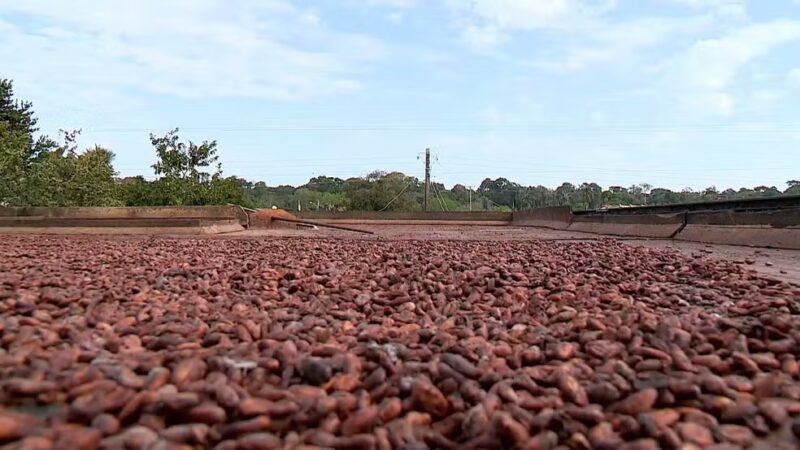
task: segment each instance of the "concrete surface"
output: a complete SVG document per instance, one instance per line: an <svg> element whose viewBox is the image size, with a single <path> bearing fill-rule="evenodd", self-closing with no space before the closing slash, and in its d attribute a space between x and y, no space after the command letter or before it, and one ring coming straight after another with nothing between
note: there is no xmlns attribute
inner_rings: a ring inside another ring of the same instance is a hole
<svg viewBox="0 0 800 450"><path fill-rule="evenodd" d="M349 225L386 226L417 226L419 227L432 226L497 226L501 227L508 226L510 222L504 221L478 220L396 220L381 220L359 219L303 219L306 220L313 220L313 222L324 224Z"/></svg>
<svg viewBox="0 0 800 450"><path fill-rule="evenodd" d="M564 230L569 227L573 219L572 211L570 207L550 207L531 210L514 212L513 215L511 225L516 226L529 226L546 228L560 230Z"/></svg>
<svg viewBox="0 0 800 450"><path fill-rule="evenodd" d="M800 249L800 208L783 210L752 212L722 211L714 212L693 213L687 214L687 226L675 237L680 240L723 244L742 245L794 249Z"/></svg>
<svg viewBox="0 0 800 450"><path fill-rule="evenodd" d="M385 221L389 220L410 221L487 221L511 222L513 214L509 212L477 211L473 212L464 211L442 212L424 212L418 211L404 212L386 211L382 212L360 211L333 212L323 211L312 211L290 212L300 219L313 220L378 220Z"/></svg>
<svg viewBox="0 0 800 450"><path fill-rule="evenodd" d="M0 207L0 217L6 218L13 217L33 217L71 219L160 219L175 218L186 219L191 218L198 219L237 218L242 224L246 223L247 215L241 208L233 206L187 206L185 207L88 207L66 208L28 207L18 207L14 208Z"/></svg>
<svg viewBox="0 0 800 450"><path fill-rule="evenodd" d="M128 227L139 228L148 228L197 227L212 223L233 221L238 224L238 220L224 217L192 218L75 218L46 217L36 216L38 217L6 217L0 218L0 227L26 227L57 228L78 227L85 228L89 227L108 228Z"/></svg>
<svg viewBox="0 0 800 450"><path fill-rule="evenodd" d="M216 221L208 221L193 219L190 223L185 223L178 226L163 226L163 222L155 223L143 223L139 226L130 226L135 221L129 221L119 226L78 226L74 225L64 226L30 226L0 227L0 235L5 234L68 235L128 235L171 236L187 235L192 236L230 233L246 231L244 227L235 219Z"/></svg>
<svg viewBox="0 0 800 450"><path fill-rule="evenodd" d="M671 238L684 226L685 214L646 214L625 216L620 215L595 214L574 216L568 230L579 232L618 236L626 236L656 238Z"/></svg>
<svg viewBox="0 0 800 450"><path fill-rule="evenodd" d="M777 228L766 226L731 226L709 225L695 225L689 224L676 236L677 240L697 242L772 248L800 249L800 227Z"/></svg>

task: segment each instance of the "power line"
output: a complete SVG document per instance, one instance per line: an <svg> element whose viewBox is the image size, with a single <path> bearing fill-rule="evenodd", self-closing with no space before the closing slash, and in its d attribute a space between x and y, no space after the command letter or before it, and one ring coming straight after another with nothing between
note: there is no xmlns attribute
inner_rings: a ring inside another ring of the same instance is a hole
<svg viewBox="0 0 800 450"><path fill-rule="evenodd" d="M579 126L574 124L537 122L511 122L489 123L459 122L446 122L437 125L409 123L345 124L285 124L250 126L208 126L178 127L185 132L222 132L307 131L428 131L451 130L489 130L558 131L574 133L614 133L627 134L666 132L713 133L721 132L730 133L798 133L800 123L748 124L737 124L657 125L601 125ZM171 131L171 128L114 127L102 128L88 128L81 128L86 133L158 133ZM58 129L45 129L54 134Z"/></svg>
<svg viewBox="0 0 800 450"><path fill-rule="evenodd" d="M389 201L385 207L378 211L384 211L395 201L404 193L413 182L414 181L410 181L393 199Z"/></svg>
<svg viewBox="0 0 800 450"><path fill-rule="evenodd" d="M436 195L443 212L447 212L447 209L444 203L443 198L435 182L434 181L433 186L435 194Z"/></svg>

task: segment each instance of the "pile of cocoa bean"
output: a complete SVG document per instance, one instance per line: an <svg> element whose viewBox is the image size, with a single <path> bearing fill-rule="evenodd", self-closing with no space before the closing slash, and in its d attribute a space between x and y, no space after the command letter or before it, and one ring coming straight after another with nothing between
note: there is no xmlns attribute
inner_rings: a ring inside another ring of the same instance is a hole
<svg viewBox="0 0 800 450"><path fill-rule="evenodd" d="M760 276L738 264L670 250L626 245L615 241L565 242L380 241L316 239L201 239L4 236L0 239L0 444L10 449L222 449L576 449L797 449L800 441L800 287Z"/></svg>

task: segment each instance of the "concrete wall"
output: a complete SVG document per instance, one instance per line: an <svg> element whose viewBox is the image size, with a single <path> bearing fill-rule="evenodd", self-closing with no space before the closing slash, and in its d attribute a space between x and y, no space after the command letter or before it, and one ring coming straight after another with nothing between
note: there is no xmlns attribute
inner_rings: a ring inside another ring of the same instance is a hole
<svg viewBox="0 0 800 450"><path fill-rule="evenodd" d="M729 211L694 213L688 214L686 225L676 237L680 240L720 244L740 245L794 249L800 249L800 208L787 210L755 212L743 212Z"/></svg>
<svg viewBox="0 0 800 450"><path fill-rule="evenodd" d="M143 228L174 228L199 227L217 223L238 223L237 219L214 219L182 218L150 218L128 219L106 218L70 218L30 216L26 217L0 217L0 227L95 227L108 228L129 227L133 226Z"/></svg>
<svg viewBox="0 0 800 450"><path fill-rule="evenodd" d="M336 221L342 220L351 221L369 220L376 221L485 221L493 221L510 222L512 218L512 213L508 212L418 212L383 212L349 211L345 212L309 211L291 212L301 219L313 220Z"/></svg>
<svg viewBox="0 0 800 450"><path fill-rule="evenodd" d="M211 235L243 231L244 227L236 219L226 221L217 221L205 223L201 226L181 227L141 227L137 226L103 227L50 226L46 227L36 226L27 226L0 228L0 232L7 234L87 235L142 235L161 236L184 235L192 236L203 235Z"/></svg>
<svg viewBox="0 0 800 450"><path fill-rule="evenodd" d="M67 219L165 219L169 218L219 220L235 218L239 220L241 224L247 224L247 214L238 207L228 206L190 206L186 207L121 207L117 208L95 207L61 208L34 207L0 208L0 217L33 217Z"/></svg>
<svg viewBox="0 0 800 450"><path fill-rule="evenodd" d="M313 221L314 223L335 225L378 226L476 226L480 227L497 226L508 226L509 222L505 220L496 221L486 220L421 220L417 219L405 220L381 220L359 219L318 219Z"/></svg>
<svg viewBox="0 0 800 450"><path fill-rule="evenodd" d="M513 212L512 224L515 226L523 226L540 227L561 230L567 229L572 221L572 212L570 207L550 207L531 210Z"/></svg>
<svg viewBox="0 0 800 450"><path fill-rule="evenodd" d="M626 216L622 215L594 214L574 215L568 230L570 231L619 236L626 236L650 238L671 238L684 227L685 214L642 214Z"/></svg>

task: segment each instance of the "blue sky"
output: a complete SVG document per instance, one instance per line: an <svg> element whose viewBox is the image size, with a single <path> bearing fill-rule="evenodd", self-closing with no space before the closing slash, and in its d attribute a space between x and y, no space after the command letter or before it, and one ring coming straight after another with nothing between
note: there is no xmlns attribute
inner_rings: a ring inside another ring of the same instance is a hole
<svg viewBox="0 0 800 450"><path fill-rule="evenodd" d="M203 0L74 1L0 0L0 76L14 79L18 96L34 101L43 131L54 134L59 128L82 128L82 146L98 144L114 150L120 175L143 174L151 178L154 155L147 134L181 126L181 135L192 140L218 139L224 172L273 184L301 184L314 175L359 176L373 169L398 170L422 177L421 151L430 146L435 156L433 179L448 184L478 185L483 178L503 176L527 185L593 181L605 186L647 183L672 189L772 185L784 189L786 180L800 178L800 0L251 0L225 1Z"/></svg>

